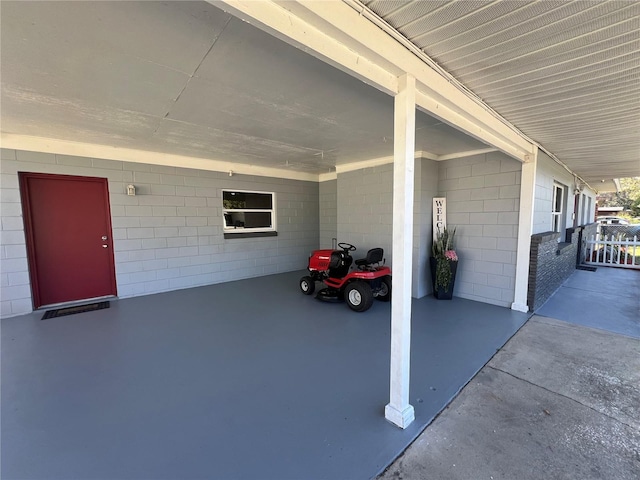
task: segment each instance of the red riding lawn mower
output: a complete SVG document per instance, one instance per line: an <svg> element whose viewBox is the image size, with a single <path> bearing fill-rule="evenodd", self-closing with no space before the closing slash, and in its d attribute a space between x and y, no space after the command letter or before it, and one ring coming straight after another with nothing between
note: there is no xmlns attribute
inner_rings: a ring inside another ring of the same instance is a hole
<svg viewBox="0 0 640 480"><path fill-rule="evenodd" d="M382 264L384 252L382 248L369 249L366 258L355 260L356 269L350 272L350 268L353 262L350 252L356 251L356 247L348 243L338 243L339 250L325 249L313 251L309 259L308 269L310 274L301 278L300 283L300 289L306 295L311 295L315 290L315 281L322 281L326 286L317 293L316 298L324 301L337 302L345 300L351 309L358 312L367 311L372 305L374 298L383 301L389 301L391 297L391 269Z"/></svg>

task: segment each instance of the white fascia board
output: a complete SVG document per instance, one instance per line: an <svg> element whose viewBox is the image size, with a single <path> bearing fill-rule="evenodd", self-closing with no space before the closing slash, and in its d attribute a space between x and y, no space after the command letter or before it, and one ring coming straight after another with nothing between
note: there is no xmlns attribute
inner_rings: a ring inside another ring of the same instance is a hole
<svg viewBox="0 0 640 480"><path fill-rule="evenodd" d="M336 180L337 178L337 172L329 172L331 173L327 173L319 174L318 179L319 183L327 181Z"/></svg>
<svg viewBox="0 0 640 480"><path fill-rule="evenodd" d="M343 70L388 93L394 94L397 90L397 77L405 73L415 76L417 83L416 103L418 107L455 127L521 161L525 161L534 151L535 145L460 88L432 68L404 45L344 2L336 1L287 1L281 6L272 1L255 1L224 0L215 4L224 3L231 12L286 41L318 57ZM389 76L396 79L395 85L389 80Z"/></svg>
<svg viewBox="0 0 640 480"><path fill-rule="evenodd" d="M245 164L215 159L210 159L134 149L125 148L40 137L12 134L3 132L0 136L0 144L3 148L101 159L177 167L209 171L226 172L232 171L234 175L242 174L296 180L319 182L319 174Z"/></svg>
<svg viewBox="0 0 640 480"><path fill-rule="evenodd" d="M495 152L499 150L495 148L484 148L486 149L481 149L459 152L454 153L450 154L440 155L434 160L443 161L453 159L463 158L472 156L479 155Z"/></svg>
<svg viewBox="0 0 640 480"><path fill-rule="evenodd" d="M336 172L337 174L369 168L394 163L394 156L387 156L344 164L336 166ZM414 159L426 158L433 160L439 160L439 156L425 151L414 151Z"/></svg>

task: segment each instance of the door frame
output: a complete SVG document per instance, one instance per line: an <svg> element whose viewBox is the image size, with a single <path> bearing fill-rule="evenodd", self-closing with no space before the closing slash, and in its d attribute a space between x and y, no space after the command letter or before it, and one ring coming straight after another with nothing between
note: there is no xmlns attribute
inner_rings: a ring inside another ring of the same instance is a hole
<svg viewBox="0 0 640 480"><path fill-rule="evenodd" d="M18 172L19 185L23 215L26 247L33 306L34 310L44 306L41 301L40 286L38 281L36 255L29 190L29 179L34 178L91 182L103 184L103 188L106 212L106 222L111 242L109 261L109 281L112 293L106 296L117 296L117 286L115 274L115 264L113 242L113 234L110 205L108 182L107 178L81 176L77 175L71 175L53 174L33 172ZM84 300L74 300L67 303L76 303Z"/></svg>

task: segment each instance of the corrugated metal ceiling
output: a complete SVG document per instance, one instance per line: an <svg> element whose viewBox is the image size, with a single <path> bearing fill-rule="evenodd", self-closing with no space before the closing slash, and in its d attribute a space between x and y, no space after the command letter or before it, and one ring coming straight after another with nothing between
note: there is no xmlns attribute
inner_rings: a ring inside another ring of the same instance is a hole
<svg viewBox="0 0 640 480"><path fill-rule="evenodd" d="M640 175L640 2L615 0L594 2L586 1L415 1L359 0L367 7L408 39L514 126L552 153L589 182Z"/></svg>

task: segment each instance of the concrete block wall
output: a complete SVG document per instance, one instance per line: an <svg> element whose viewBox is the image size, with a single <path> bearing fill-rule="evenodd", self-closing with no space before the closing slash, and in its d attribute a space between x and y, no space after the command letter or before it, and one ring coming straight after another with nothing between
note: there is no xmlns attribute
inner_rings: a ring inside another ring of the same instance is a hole
<svg viewBox="0 0 640 480"><path fill-rule="evenodd" d="M320 233L319 244L320 248L332 248L332 238L337 238L337 212L338 208L337 201L337 179L326 181L319 183L319 206L320 210L319 221L319 227Z"/></svg>
<svg viewBox="0 0 640 480"><path fill-rule="evenodd" d="M339 173L337 180L337 237L339 242L348 242L359 248L353 257L362 259L370 248L383 247L387 265L391 265L392 243L393 164L387 164L354 171Z"/></svg>
<svg viewBox="0 0 640 480"><path fill-rule="evenodd" d="M514 295L521 170L521 164L500 152L439 162L439 196L447 197L447 222L449 227L457 227L456 249L460 259L454 295L469 299L507 307L513 302Z"/></svg>
<svg viewBox="0 0 640 480"><path fill-rule="evenodd" d="M107 160L3 149L0 167L1 198L2 202L0 251L1 269L0 279L1 317L31 312L32 306L18 178L19 171L99 177L107 178L109 183L118 297L128 297L301 269L307 265L309 251L318 247L319 231L318 183L244 175L229 177L226 173ZM276 192L278 237L223 239L221 192L222 188ZM136 186L137 196L126 196L126 186L130 182Z"/></svg>
<svg viewBox="0 0 640 480"><path fill-rule="evenodd" d="M413 268L412 289L412 297L419 298L432 293L432 283L429 268L429 261L433 239L432 230L433 197L438 195L438 162L424 158L416 160L415 169L414 214Z"/></svg>
<svg viewBox="0 0 640 480"><path fill-rule="evenodd" d="M554 181L567 187L567 198L565 198L564 207L567 213L565 229L573 226L572 214L574 209L574 195L575 181L573 176L566 170L543 152L539 152L536 176L536 183L533 222L533 234L547 232L552 230L552 206ZM591 207L585 215L587 225L593 221L596 198L595 192L587 187L582 192L585 196L584 201L580 199L580 208L588 209L589 203ZM582 211L578 211L579 224L583 216Z"/></svg>

